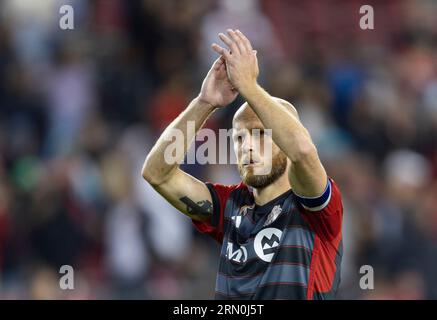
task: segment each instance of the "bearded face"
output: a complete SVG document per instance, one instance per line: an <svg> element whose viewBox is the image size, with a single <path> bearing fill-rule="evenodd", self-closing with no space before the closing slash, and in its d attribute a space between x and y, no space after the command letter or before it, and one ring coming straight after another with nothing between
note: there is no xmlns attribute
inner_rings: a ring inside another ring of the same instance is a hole
<svg viewBox="0 0 437 320"><path fill-rule="evenodd" d="M284 152L273 142L271 130L265 129L261 121L246 101L236 112L233 119L233 134L234 150L237 157L238 169L243 182L247 185L257 188L263 188L275 182L287 171L288 159ZM290 103L282 99L274 98L279 103L287 108L292 114L298 118L297 112Z"/></svg>
<svg viewBox="0 0 437 320"><path fill-rule="evenodd" d="M240 121L235 123L233 137L235 152L237 155L238 169L243 182L247 185L257 188L263 188L274 182L283 175L287 167L287 157L273 142L271 135L271 131L264 129L260 121Z"/></svg>
<svg viewBox="0 0 437 320"><path fill-rule="evenodd" d="M287 166L287 158L283 152L279 151L272 159L271 169L269 173L265 174L258 174L255 166L262 166L263 163L248 164L238 163L238 169L243 182L247 185L256 188L263 188L269 185L274 182L283 175L286 170ZM265 171L263 168L257 171Z"/></svg>

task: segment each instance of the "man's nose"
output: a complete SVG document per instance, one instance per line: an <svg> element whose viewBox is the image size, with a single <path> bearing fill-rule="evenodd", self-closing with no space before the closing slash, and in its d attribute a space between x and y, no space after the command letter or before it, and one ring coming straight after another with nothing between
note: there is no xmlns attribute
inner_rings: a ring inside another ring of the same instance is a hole
<svg viewBox="0 0 437 320"><path fill-rule="evenodd" d="M245 138L242 144L242 150L244 154L248 153L253 151L252 139L251 138L247 138L246 140Z"/></svg>

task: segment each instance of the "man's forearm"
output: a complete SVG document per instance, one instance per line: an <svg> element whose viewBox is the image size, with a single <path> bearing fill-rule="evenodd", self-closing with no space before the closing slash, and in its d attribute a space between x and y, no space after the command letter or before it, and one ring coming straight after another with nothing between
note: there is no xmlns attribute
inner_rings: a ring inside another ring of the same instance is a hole
<svg viewBox="0 0 437 320"><path fill-rule="evenodd" d="M298 161L303 152L307 152L309 148L315 148L307 130L289 108L278 102L261 87L257 84L243 88L240 92L241 93L262 122L265 128L272 129L272 139L287 156L294 162Z"/></svg>
<svg viewBox="0 0 437 320"><path fill-rule="evenodd" d="M149 153L143 165L142 174L144 178L153 184L159 184L165 181L174 169L177 168L187 152L196 134L211 114L215 111L215 107L202 101L198 98L195 98L188 106L164 131ZM168 163L165 158L165 150L173 142L171 138L175 130L180 130L183 134L184 138L184 153L180 155L181 159L177 159L172 163ZM194 132L188 129L188 122L193 122L195 126Z"/></svg>

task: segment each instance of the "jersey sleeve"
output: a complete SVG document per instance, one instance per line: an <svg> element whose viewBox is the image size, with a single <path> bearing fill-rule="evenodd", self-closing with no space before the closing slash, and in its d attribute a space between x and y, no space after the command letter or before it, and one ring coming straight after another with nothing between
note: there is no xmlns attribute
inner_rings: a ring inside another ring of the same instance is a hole
<svg viewBox="0 0 437 320"><path fill-rule="evenodd" d="M296 195L297 200L303 209L304 215L315 231L320 235L329 240L337 237L341 232L343 213L343 208L340 190L335 182L332 178L329 178L325 190L321 196L312 198Z"/></svg>
<svg viewBox="0 0 437 320"><path fill-rule="evenodd" d="M227 201L232 191L237 188L237 185L227 185L215 184L207 182L205 183L209 190L211 195L213 207L213 213L211 219L208 221L202 221L192 220L193 223L197 230L202 233L210 236L220 243L222 243L224 232L224 212Z"/></svg>

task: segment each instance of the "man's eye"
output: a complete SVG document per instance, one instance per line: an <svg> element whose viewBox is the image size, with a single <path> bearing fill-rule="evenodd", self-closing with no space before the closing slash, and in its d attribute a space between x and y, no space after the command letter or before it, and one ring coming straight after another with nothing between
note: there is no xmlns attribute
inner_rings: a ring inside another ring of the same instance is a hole
<svg viewBox="0 0 437 320"><path fill-rule="evenodd" d="M241 142L242 141L242 137L239 135L237 135L233 137L234 142Z"/></svg>
<svg viewBox="0 0 437 320"><path fill-rule="evenodd" d="M257 135L261 136L264 135L264 129L257 129L255 131L254 129L253 135L255 136L259 136Z"/></svg>

